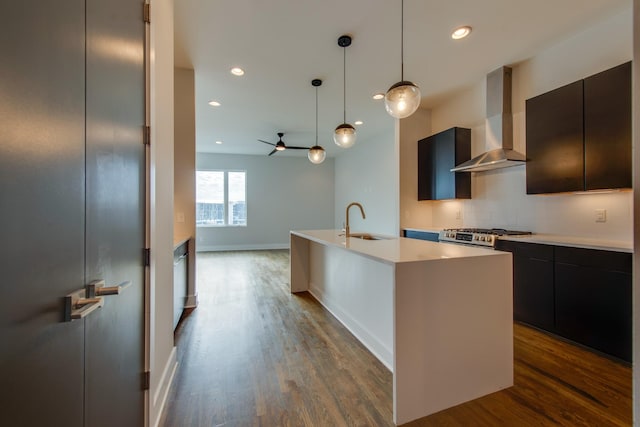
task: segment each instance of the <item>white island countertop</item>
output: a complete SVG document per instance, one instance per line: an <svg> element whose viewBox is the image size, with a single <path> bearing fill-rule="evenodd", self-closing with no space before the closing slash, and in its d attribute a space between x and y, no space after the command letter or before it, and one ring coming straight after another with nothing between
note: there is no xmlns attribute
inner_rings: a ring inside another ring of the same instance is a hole
<svg viewBox="0 0 640 427"><path fill-rule="evenodd" d="M321 244L345 248L364 256L389 264L439 260L455 258L465 258L497 255L496 250L474 247L452 243L434 242L408 238L383 236L382 240L365 240L358 238L346 238L341 230L298 230L290 233Z"/></svg>

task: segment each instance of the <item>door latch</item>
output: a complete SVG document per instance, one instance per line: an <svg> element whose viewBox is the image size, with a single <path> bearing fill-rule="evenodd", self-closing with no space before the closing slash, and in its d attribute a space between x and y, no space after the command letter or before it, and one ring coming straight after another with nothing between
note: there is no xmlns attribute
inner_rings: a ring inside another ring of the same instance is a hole
<svg viewBox="0 0 640 427"><path fill-rule="evenodd" d="M126 281L116 286L105 286L105 280L95 280L86 285L86 292L87 298L99 297L103 296L114 295L118 295L122 293L125 289L131 285L131 281Z"/></svg>
<svg viewBox="0 0 640 427"><path fill-rule="evenodd" d="M65 297L65 310L64 321L69 322L75 320L82 319L99 308L102 307L104 302L102 297L87 297L87 289L80 289L73 292Z"/></svg>

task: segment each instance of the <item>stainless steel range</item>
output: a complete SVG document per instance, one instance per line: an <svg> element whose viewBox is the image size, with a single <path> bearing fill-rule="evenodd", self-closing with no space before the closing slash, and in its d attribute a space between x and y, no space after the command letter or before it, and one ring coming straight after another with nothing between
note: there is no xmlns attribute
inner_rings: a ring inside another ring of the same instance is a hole
<svg viewBox="0 0 640 427"><path fill-rule="evenodd" d="M443 242L449 242L488 247L492 248L495 247L497 237L502 236L531 235L531 232L500 229L494 228L490 229L474 228L460 228L458 229L445 229L439 232L439 240Z"/></svg>

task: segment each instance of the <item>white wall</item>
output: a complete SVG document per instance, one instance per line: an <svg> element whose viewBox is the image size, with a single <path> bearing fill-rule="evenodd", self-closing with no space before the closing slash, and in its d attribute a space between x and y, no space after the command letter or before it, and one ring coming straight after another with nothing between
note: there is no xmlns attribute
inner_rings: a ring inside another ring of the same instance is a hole
<svg viewBox="0 0 640 427"><path fill-rule="evenodd" d="M148 314L150 320L148 366L151 373L148 400L148 424L153 427L158 424L175 369L176 363L173 335L173 163L174 112L173 71L173 0L152 0L151 5L150 50L150 107L149 111L151 128L150 215L150 243L151 253L150 286Z"/></svg>
<svg viewBox="0 0 640 427"><path fill-rule="evenodd" d="M418 109L413 115L400 121L399 130L400 160L401 167L399 171L400 187L400 222L402 227L423 229L432 227L432 203L417 200L418 190L418 141L431 135L431 110Z"/></svg>
<svg viewBox="0 0 640 427"><path fill-rule="evenodd" d="M390 235L398 235L399 229L399 175L398 171L399 157L399 151L395 129L391 126L389 131L369 140L357 142L355 146L341 153L335 160L335 228L340 229L345 219L345 208L351 202L360 202L364 208L367 219L363 220L357 207L353 207L350 212L350 227L352 232L362 231L366 232Z"/></svg>
<svg viewBox="0 0 640 427"><path fill-rule="evenodd" d="M525 166L472 174L472 201L426 202L431 206L432 226L436 228L465 226L494 227L529 230L536 232L630 241L632 226L632 193L628 191L608 194L570 195L526 195ZM532 59L513 66L514 149L525 153L525 100L529 98L612 67L632 58L632 14L630 9L606 18L594 26L547 49ZM472 156L485 151L484 123L485 117L485 79L433 109L431 114L432 134L456 126L472 128ZM607 209L607 223L594 223L594 209ZM411 217L430 214L423 207L409 211ZM461 211L462 219L456 220L456 212ZM496 68L504 64L494 64Z"/></svg>
<svg viewBox="0 0 640 427"><path fill-rule="evenodd" d="M327 229L333 227L334 200L334 159L328 158L320 165L311 164L306 157L265 156L197 153L196 168L200 170L247 170L247 227L197 227L197 251L289 248L289 231L297 229Z"/></svg>
<svg viewBox="0 0 640 427"><path fill-rule="evenodd" d="M195 236L195 160L196 156L195 129L195 101L194 70L177 68L174 71L174 115L175 119L174 126L174 242L177 243Z"/></svg>

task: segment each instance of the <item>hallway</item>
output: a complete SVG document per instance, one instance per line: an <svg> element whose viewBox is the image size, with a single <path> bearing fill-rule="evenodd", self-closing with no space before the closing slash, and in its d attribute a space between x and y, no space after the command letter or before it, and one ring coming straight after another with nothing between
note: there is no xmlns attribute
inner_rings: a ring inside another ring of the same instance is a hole
<svg viewBox="0 0 640 427"><path fill-rule="evenodd" d="M161 426L247 426L251 425L278 426L362 425L381 426L392 425L392 375L350 333L308 294L290 295L288 282L288 250L274 251L197 253L199 307L182 321L177 331L178 367Z"/></svg>
<svg viewBox="0 0 640 427"><path fill-rule="evenodd" d="M392 426L392 374L308 294L290 295L288 281L288 250L272 251L222 252L201 253L197 256L199 307L183 319L176 334L179 364L160 425L164 427L221 426ZM631 369L521 325L514 325L515 386L508 389L407 424L411 426L475 425L480 426L577 425L620 426L631 425Z"/></svg>

